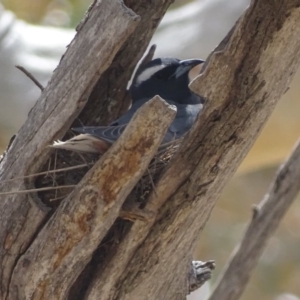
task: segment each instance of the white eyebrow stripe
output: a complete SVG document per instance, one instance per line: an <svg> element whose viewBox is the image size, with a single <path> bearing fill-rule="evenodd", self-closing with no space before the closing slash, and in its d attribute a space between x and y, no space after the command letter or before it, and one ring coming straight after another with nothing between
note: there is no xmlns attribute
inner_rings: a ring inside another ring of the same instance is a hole
<svg viewBox="0 0 300 300"><path fill-rule="evenodd" d="M139 75L138 76L136 80L137 83L140 83L147 80L157 72L162 69L165 68L165 65L156 65L158 66L153 66L145 70Z"/></svg>

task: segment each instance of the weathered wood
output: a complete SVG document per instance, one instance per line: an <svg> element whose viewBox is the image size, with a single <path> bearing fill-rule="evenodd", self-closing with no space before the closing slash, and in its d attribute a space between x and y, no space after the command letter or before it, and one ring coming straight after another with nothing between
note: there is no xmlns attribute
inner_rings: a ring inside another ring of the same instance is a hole
<svg viewBox="0 0 300 300"><path fill-rule="evenodd" d="M129 96L126 92L126 87L128 82L137 63L144 53L156 29L165 13L170 5L175 0L124 0L125 5L140 16L139 24L117 53L110 66L94 87L87 104L78 118L86 125L100 125L107 124L121 115L128 107L131 101Z"/></svg>
<svg viewBox="0 0 300 300"><path fill-rule="evenodd" d="M127 196L146 170L150 161L156 152L168 127L176 114L176 107L168 105L157 96L139 109L118 141L100 159L86 175L69 196L62 203L51 218L39 233L31 245L19 260L14 269L10 284L9 299L66 299L70 287L84 268L103 238L118 216L121 207Z"/></svg>
<svg viewBox="0 0 300 300"><path fill-rule="evenodd" d="M220 277L213 292L209 300L236 300L240 298L261 255L265 249L270 238L274 233L285 214L295 199L300 190L300 140L288 159L279 169L277 175L265 196L259 204L254 208L253 217L249 226L245 233L241 243L237 248L230 261Z"/></svg>
<svg viewBox="0 0 300 300"><path fill-rule="evenodd" d="M0 166L0 181L33 173L43 165L50 151L47 147L54 139L59 138L66 131L85 104L93 86L99 77L109 66L114 57L124 42L137 26L139 18L134 12L124 6L120 0L95 2L90 12L85 24L72 42L61 61L50 82L43 92L38 102L29 114L29 118L21 129ZM1 283L0 298L5 299L12 271L20 256L26 249L44 221L48 211L39 201L38 196L26 195L12 195L10 196L0 196L1 225L0 232L1 256L0 279ZM1 191L23 190L32 187L32 182L17 181L1 185Z"/></svg>
<svg viewBox="0 0 300 300"><path fill-rule="evenodd" d="M100 294L102 299L137 299L143 295L142 299L184 299L186 294L185 287L186 277L185 273L199 234L203 228L222 189L231 177L257 137L281 96L285 91L300 63L300 1L286 1L271 2L253 1L250 7L240 20L232 33L211 57L204 72L192 85L194 90L208 99L206 109L186 139L181 149L163 175L157 185L155 193L151 194L146 208L157 217L149 222L136 221L105 269L101 268L89 291L87 299L96 299Z"/></svg>

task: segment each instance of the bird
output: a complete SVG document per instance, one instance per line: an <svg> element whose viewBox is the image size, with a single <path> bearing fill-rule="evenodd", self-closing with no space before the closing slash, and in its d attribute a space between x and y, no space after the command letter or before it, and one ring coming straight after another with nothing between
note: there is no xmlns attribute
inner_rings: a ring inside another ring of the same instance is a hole
<svg viewBox="0 0 300 300"><path fill-rule="evenodd" d="M157 94L166 101L170 100L183 104L196 104L202 101L201 97L192 92L188 87L190 82L200 73L204 60L198 59L194 59L180 60L176 58L156 58L138 69L135 75L132 83L129 89L131 97L133 103L141 99L146 98L152 99Z"/></svg>
<svg viewBox="0 0 300 300"><path fill-rule="evenodd" d="M49 147L81 152L100 154L104 154L114 142L118 139L137 110L145 103L157 95L163 98L168 104L177 106L177 112L175 118L168 129L161 144L160 149L180 138L189 130L195 121L198 114L203 108L204 99L192 92L189 88L189 84L199 73L204 61L200 59L196 59L180 60L176 58L157 58L145 64L138 69L134 77L129 90L132 101L132 106L126 113L107 126L87 126L72 128L72 131L80 134L66 141L56 141Z"/></svg>

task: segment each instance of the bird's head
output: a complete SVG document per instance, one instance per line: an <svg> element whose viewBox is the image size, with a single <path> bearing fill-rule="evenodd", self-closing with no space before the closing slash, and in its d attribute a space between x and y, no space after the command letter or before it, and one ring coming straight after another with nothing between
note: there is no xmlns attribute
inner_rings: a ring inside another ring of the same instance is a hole
<svg viewBox="0 0 300 300"><path fill-rule="evenodd" d="M170 100L184 104L191 104L200 103L201 101L200 97L194 94L188 87L189 83L199 74L204 61L199 59L180 60L175 58L158 58L149 62L139 69L130 88L131 97L133 102L145 98L151 98L157 95L161 96L164 100Z"/></svg>

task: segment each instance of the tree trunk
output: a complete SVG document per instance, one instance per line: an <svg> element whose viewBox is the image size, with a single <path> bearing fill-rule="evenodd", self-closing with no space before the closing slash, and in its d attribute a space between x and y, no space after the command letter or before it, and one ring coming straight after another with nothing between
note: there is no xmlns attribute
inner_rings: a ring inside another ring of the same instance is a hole
<svg viewBox="0 0 300 300"><path fill-rule="evenodd" d="M195 244L223 187L231 177L253 143L281 96L286 90L300 62L300 0L290 0L269 2L255 0L227 37L210 57L201 76L192 83L192 88L207 99L205 110L183 142L178 152L164 171L143 207L131 221L125 221L117 218L121 211L122 203L147 166L172 116L171 110L165 109L160 101L152 102L163 107L152 119L163 118L163 111L170 116L149 128L149 136L153 137L153 143L148 144L138 133L127 140L122 139L112 147L54 212L34 194L19 194L0 196L1 226L0 230L1 252L1 298L6 299L130 299L184 299L188 291L187 274ZM80 118L84 125L105 123L116 116L126 105L125 87L133 67L145 48L153 32L171 1L124 1L132 10L128 9L121 1L94 1L85 19L79 26L77 35L69 47L54 75L0 165L0 181L30 174L40 170L49 157L50 151L47 147L55 138L61 138L81 111ZM20 180L3 184L1 191L15 191L33 188L34 180ZM134 140L137 148L129 155L126 151ZM107 163L111 164L115 171L106 173L104 168ZM123 163L116 153L123 148ZM140 116L151 120L151 116L145 116L145 108ZM119 176L113 173L119 170L123 170ZM138 148L139 143L148 145ZM127 203L133 202L130 195ZM135 127L132 123L132 136Z"/></svg>

